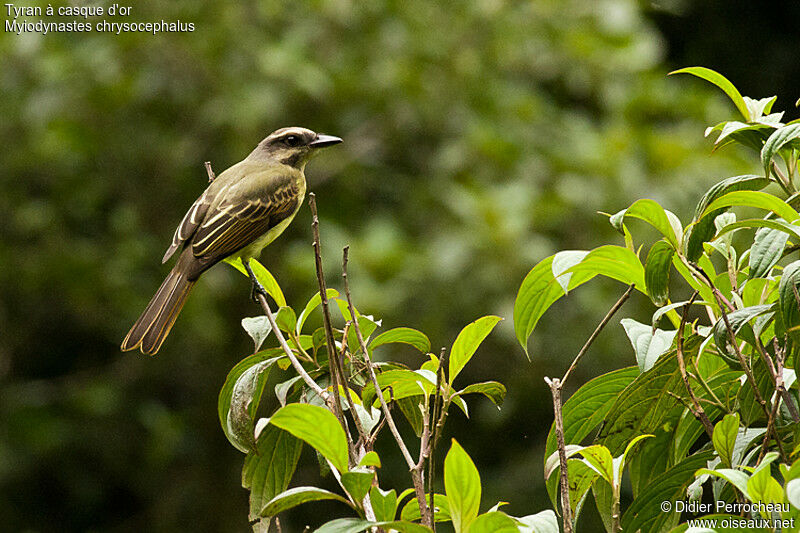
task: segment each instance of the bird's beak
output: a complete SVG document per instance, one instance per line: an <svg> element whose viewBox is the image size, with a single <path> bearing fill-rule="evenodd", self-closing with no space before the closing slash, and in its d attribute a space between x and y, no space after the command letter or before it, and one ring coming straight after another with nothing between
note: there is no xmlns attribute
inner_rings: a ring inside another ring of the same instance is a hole
<svg viewBox="0 0 800 533"><path fill-rule="evenodd" d="M320 148L334 145L342 142L341 138L334 136L322 134L318 134L315 140L309 143L309 148Z"/></svg>

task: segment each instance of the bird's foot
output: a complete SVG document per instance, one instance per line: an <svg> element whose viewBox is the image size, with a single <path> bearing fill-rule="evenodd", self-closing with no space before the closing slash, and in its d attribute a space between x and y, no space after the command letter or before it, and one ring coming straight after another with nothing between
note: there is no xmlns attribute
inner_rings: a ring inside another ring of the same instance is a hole
<svg viewBox="0 0 800 533"><path fill-rule="evenodd" d="M259 281L253 271L249 263L249 260L243 260L243 264L252 282L250 296L253 301L258 304L259 300L258 296L259 294L265 297L269 296L267 291Z"/></svg>
<svg viewBox="0 0 800 533"><path fill-rule="evenodd" d="M258 280L254 279L252 283L251 288L250 296L253 301L258 304L259 300L258 295L262 295L266 298L268 296L268 292Z"/></svg>

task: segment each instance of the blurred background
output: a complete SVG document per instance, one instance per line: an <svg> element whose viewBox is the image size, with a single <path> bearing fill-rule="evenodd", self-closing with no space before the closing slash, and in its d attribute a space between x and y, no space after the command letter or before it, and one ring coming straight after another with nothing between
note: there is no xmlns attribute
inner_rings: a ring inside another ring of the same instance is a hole
<svg viewBox="0 0 800 533"><path fill-rule="evenodd" d="M775 109L797 118L800 3L731 1L535 0L530 2L483 0L449 5L425 0L211 2L136 2L129 20L194 22L193 34L0 34L0 183L0 493L0 524L8 531L247 531L247 492L239 486L243 455L228 444L217 422L216 396L230 367L253 350L239 320L258 313L245 278L223 265L204 275L158 357L118 352L119 343L169 269L159 263L175 227L207 182L203 161L210 160L217 173L241 159L272 129L297 124L345 138L344 144L321 155L308 166L309 189L317 194L329 285L339 287L341 246L351 245L351 279L357 307L384 320L384 327L411 326L427 333L434 347L449 346L462 326L487 313L506 317L459 379L464 383L495 378L508 386L507 402L500 412L485 399L471 399L471 421L454 412L445 437L456 437L478 464L484 483L483 510L502 499L517 517L550 507L542 480L543 446L553 413L543 375L560 375L624 286L600 279L562 300L545 316L531 342L531 363L513 338L512 305L520 281L536 262L560 249L585 249L620 240L599 211L614 213L641 197L654 198L682 217L690 216L701 193L721 177L758 171L754 156L729 148L713 154L703 128L734 117L735 109L717 89L695 78L665 76L677 67L700 65L719 70L751 97L779 96ZM298 309L316 290L308 206L261 258L282 285L290 303ZM598 374L635 363L617 319L602 335L571 381L572 389ZM343 507L308 504L284 518L284 531L299 531L346 512ZM406 487L411 483L398 458L379 473L384 486ZM313 454L305 451L293 485L317 483L318 471ZM637 294L623 313L646 322L653 306ZM385 355L419 366L422 357L401 348ZM582 520L587 531L600 527L589 504ZM378 445L391 458L392 444L386 440Z"/></svg>

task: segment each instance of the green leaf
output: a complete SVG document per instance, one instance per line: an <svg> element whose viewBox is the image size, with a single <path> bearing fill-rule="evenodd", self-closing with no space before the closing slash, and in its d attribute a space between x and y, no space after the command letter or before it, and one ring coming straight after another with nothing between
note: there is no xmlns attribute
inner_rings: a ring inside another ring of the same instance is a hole
<svg viewBox="0 0 800 533"><path fill-rule="evenodd" d="M620 454L628 443L634 436L653 432L668 418L678 416L683 407L675 398L664 392L668 390L677 393L683 390L683 386L675 357L667 356L660 358L650 370L641 374L621 392L616 397L605 418L605 422L597 438L597 442L608 447L612 454Z"/></svg>
<svg viewBox="0 0 800 533"><path fill-rule="evenodd" d="M302 383L302 376L297 375L290 379L280 383L276 384L275 389L275 394L281 406L285 406L287 402L287 398L290 392L295 385Z"/></svg>
<svg viewBox="0 0 800 533"><path fill-rule="evenodd" d="M711 203L702 214L701 218L718 209L726 208L734 206L749 206L771 211L788 222L796 222L800 216L795 210L784 201L774 195L760 191L734 191L726 194L718 198Z"/></svg>
<svg viewBox="0 0 800 533"><path fill-rule="evenodd" d="M398 501L395 489L384 491L374 485L370 490L370 501L377 521L390 521L394 520Z"/></svg>
<svg viewBox="0 0 800 533"><path fill-rule="evenodd" d="M563 274L572 267L580 263L586 256L590 252L581 250L567 250L558 252L553 256L552 265L552 274L563 290L566 295L569 290L572 277L571 273Z"/></svg>
<svg viewBox="0 0 800 533"><path fill-rule="evenodd" d="M285 298L281 289L277 282L270 272L256 259L250 259L250 265L257 279L280 308L287 305ZM240 258L233 259L228 258L224 261L232 266L246 276L249 277L247 272L242 263Z"/></svg>
<svg viewBox="0 0 800 533"><path fill-rule="evenodd" d="M667 211L659 204L655 201L650 199L640 199L634 203L624 211L624 216L638 218L650 224L660 232L674 248L678 248L682 231L676 217L673 214L671 221Z"/></svg>
<svg viewBox="0 0 800 533"><path fill-rule="evenodd" d="M790 504L796 508L796 509L800 509L800 479L792 479L787 483L786 488L786 496Z"/></svg>
<svg viewBox="0 0 800 533"><path fill-rule="evenodd" d="M474 383L461 390L458 394L462 395L474 393L479 393L484 395L492 401L498 408L502 406L506 393L506 387L501 383L494 381L487 381L489 382Z"/></svg>
<svg viewBox="0 0 800 533"><path fill-rule="evenodd" d="M299 336L308 317L315 309L321 305L321 298L319 290L308 302L303 310L300 314L297 321L296 332ZM329 300L339 296L339 292L335 289L327 288L326 293Z"/></svg>
<svg viewBox="0 0 800 533"><path fill-rule="evenodd" d="M295 403L286 405L277 411L270 419L270 423L287 431L306 442L332 463L339 472L347 472L348 455L347 439L341 426L335 416L325 408L313 405Z"/></svg>
<svg viewBox="0 0 800 533"><path fill-rule="evenodd" d="M732 461L733 457L733 451L735 446L739 428L740 419L738 413L725 415L722 420L715 425L712 439L713 445L722 463L726 467L731 468L735 466Z"/></svg>
<svg viewBox="0 0 800 533"><path fill-rule="evenodd" d="M786 330L790 330L800 324L800 304L797 297L800 292L800 261L794 261L785 267L779 283L778 290L779 297L778 302L779 311ZM795 332L794 337L798 334Z"/></svg>
<svg viewBox="0 0 800 533"><path fill-rule="evenodd" d="M445 490L450 507L450 511L455 531L459 533L468 531L470 525L478 515L481 495L481 483L479 474L474 464L469 456L453 438L450 449L444 461L444 476Z"/></svg>
<svg viewBox="0 0 800 533"><path fill-rule="evenodd" d="M749 324L750 321L759 316L764 315L773 311L773 305L758 305L736 310L727 314L728 322L735 335L754 346L756 343L755 335L752 328ZM721 316L715 324L713 332L716 346L722 352L729 355L734 353L734 349L730 344L730 336L724 320ZM738 363L738 359L734 360Z"/></svg>
<svg viewBox="0 0 800 533"><path fill-rule="evenodd" d="M678 331L666 331L658 329L654 329L649 325L642 324L632 319L626 318L621 320L622 324L634 350L638 366L641 372L645 372L651 369L655 364L659 357L669 350Z"/></svg>
<svg viewBox="0 0 800 533"><path fill-rule="evenodd" d="M250 336L254 343L254 351L258 351L266 338L267 338L271 330L271 326L266 315L254 317L246 317L241 320L241 324L246 333Z"/></svg>
<svg viewBox="0 0 800 533"><path fill-rule="evenodd" d="M800 242L800 226L789 224L781 219L745 219L727 225L716 234L717 238L731 231L743 228L770 228L785 233L796 242Z"/></svg>
<svg viewBox="0 0 800 533"><path fill-rule="evenodd" d="M371 466L381 468L381 462L377 452L373 451L369 451L363 456L359 462L358 466Z"/></svg>
<svg viewBox="0 0 800 533"><path fill-rule="evenodd" d="M670 75L684 73L690 74L705 80L715 85L726 93L747 122L754 118L750 116L747 106L741 94L731 82L722 75L713 70L703 67L687 67L669 73Z"/></svg>
<svg viewBox="0 0 800 533"><path fill-rule="evenodd" d="M753 175L742 175L725 179L712 186L704 195L696 206L693 224L686 228L690 236L685 241L687 258L691 261L697 261L703 252L702 243L709 241L716 233L713 219L726 210L726 208L719 209L704 216L703 215L709 205L718 198L730 192L744 190L761 190L771 182L763 176Z"/></svg>
<svg viewBox="0 0 800 533"><path fill-rule="evenodd" d="M541 512L516 519L522 524L520 527L520 533L559 533L559 523L554 511L548 509Z"/></svg>
<svg viewBox="0 0 800 533"><path fill-rule="evenodd" d="M655 305L662 306L668 302L669 294L669 286L670 270L673 256L675 252L674 248L667 242L663 240L658 240L651 248L646 259L645 270L645 281L647 293Z"/></svg>
<svg viewBox="0 0 800 533"><path fill-rule="evenodd" d="M774 131L765 142L761 152L761 163L767 177L770 175L770 169L772 161L778 151L788 144L796 139L800 138L800 123L796 123L783 126Z"/></svg>
<svg viewBox="0 0 800 533"><path fill-rule="evenodd" d="M452 384L460 372L472 357L479 346L502 318L497 316L490 315L478 319L463 328L457 337L451 349L449 361L449 380Z"/></svg>
<svg viewBox="0 0 800 533"><path fill-rule="evenodd" d="M754 242L750 250L748 279L766 277L781 258L787 242L789 238L789 234L781 230L766 228L761 228L755 233Z"/></svg>
<svg viewBox="0 0 800 533"><path fill-rule="evenodd" d="M401 533L431 533L430 529L421 525L402 521L380 522L373 522L356 518L341 518L328 522L313 532L316 533L360 533L375 527L380 527L387 531L391 530Z"/></svg>
<svg viewBox="0 0 800 533"><path fill-rule="evenodd" d="M451 521L450 507L448 499L444 494L434 494L434 522ZM421 517L418 503L416 498L412 498L409 502L405 504L401 512L401 519L407 521L412 521L419 520ZM425 500L430 507L430 494L425 496ZM407 489L413 494L414 489ZM399 501L403 499L402 493L399 499Z"/></svg>
<svg viewBox="0 0 800 533"><path fill-rule="evenodd" d="M615 480L613 458L607 447L600 445L593 445L581 449L577 452L582 455L587 465L592 468L611 485L615 486Z"/></svg>
<svg viewBox="0 0 800 533"><path fill-rule="evenodd" d="M573 512L573 519L577 520L580 508L589 490L600 475L582 459L569 458L567 462L568 470L570 505ZM558 452L554 452L550 457L545 472L548 494L556 507L560 480L560 468ZM567 445L567 457L576 454L582 447L574 445Z"/></svg>
<svg viewBox="0 0 800 533"><path fill-rule="evenodd" d="M568 288L571 290L588 281L597 275L603 275L627 284L635 284L640 291L645 289L644 268L636 255L629 248L609 245L600 247L587 253L575 251L560 253L542 260L527 274L517 294L514 306L514 326L517 339L528 356L527 342L540 318L553 303L566 293L561 284L568 280ZM581 258L579 264L574 262ZM566 270L558 270L566 266Z"/></svg>
<svg viewBox="0 0 800 533"><path fill-rule="evenodd" d="M555 278L552 271L554 256L550 256L533 267L524 279L518 291L514 306L514 327L518 341L528 355L527 341L541 317L548 308L565 293L559 284L555 282Z"/></svg>
<svg viewBox="0 0 800 533"><path fill-rule="evenodd" d="M634 437L627 445L622 455L614 459L614 462L616 467L614 471L614 482L617 486L621 481L624 469L628 461L628 457L635 447L643 440L655 437L651 433Z"/></svg>
<svg viewBox="0 0 800 533"><path fill-rule="evenodd" d="M776 504L780 504L784 503L784 491L780 484L771 475L769 466L762 461L760 466L747 482L747 488L751 501Z"/></svg>
<svg viewBox="0 0 800 533"><path fill-rule="evenodd" d="M393 399L397 400L424 394L431 394L435 390L436 376L431 370L416 370L398 369L385 371L377 375L377 380L387 402ZM376 393L374 387L371 383L362 390L362 399L365 405L373 404ZM386 390L391 387L391 391Z"/></svg>
<svg viewBox="0 0 800 533"><path fill-rule="evenodd" d="M747 487L747 483L749 479L749 475L746 473L739 470L724 468L718 468L713 470L706 468L701 468L695 473L695 477L705 474L723 479L734 486L749 500L753 501L750 497Z"/></svg>
<svg viewBox="0 0 800 533"><path fill-rule="evenodd" d="M769 114L777 98L777 96L768 97L757 100L744 96L743 99L747 107L749 116L751 121L756 120L765 115Z"/></svg>
<svg viewBox="0 0 800 533"><path fill-rule="evenodd" d="M483 513L475 520L469 528L469 533L519 533L519 530L514 520L503 512L497 511Z"/></svg>
<svg viewBox="0 0 800 533"><path fill-rule="evenodd" d="M369 344L369 349L371 350L385 344L394 343L402 343L411 345L421 352L426 353L430 351L430 342L427 336L423 333L415 329L404 327L398 327L387 331L375 337Z"/></svg>
<svg viewBox="0 0 800 533"><path fill-rule="evenodd" d="M276 323L280 330L288 333L294 330L297 322L297 318L293 308L286 306L279 307L279 309L275 317Z"/></svg>
<svg viewBox="0 0 800 533"><path fill-rule="evenodd" d="M759 422L767 423L766 416L761 406L755 397L753 388L748 384L739 389L738 400L740 405L739 410L744 425L750 427ZM769 398L774 391L772 378L763 359L757 357L752 363L752 373L757 387L760 393L762 398Z"/></svg>
<svg viewBox="0 0 800 533"><path fill-rule="evenodd" d="M350 506L350 504L345 498L339 495L321 488L306 486L301 487L296 487L285 491L276 496L267 503L261 511L260 515L263 517L269 517L274 516L286 510L311 501L334 500L342 502Z"/></svg>
<svg viewBox="0 0 800 533"><path fill-rule="evenodd" d="M637 256L628 248L612 245L605 245L593 250L578 264L568 269L565 273L584 274L579 279L581 283L597 275L603 275L626 284L634 284L638 290L645 292L644 268ZM571 281L571 288L575 287L575 280Z"/></svg>
<svg viewBox="0 0 800 533"><path fill-rule="evenodd" d="M408 421L417 437L421 437L423 423L422 416L419 405L424 403L421 395L419 396L415 396L403 398L395 401L406 419Z"/></svg>
<svg viewBox="0 0 800 533"><path fill-rule="evenodd" d="M342 483L354 501L360 505L364 497L369 491L375 476L373 471L365 467L361 467L344 473L341 476Z"/></svg>
<svg viewBox="0 0 800 533"><path fill-rule="evenodd" d="M661 512L660 503L666 501L673 502L684 499L686 490L692 481L694 472L699 468L703 467L712 457L710 450L692 455L673 466L647 483L625 512L622 518L622 531L664 531L670 526L676 524L681 515L673 509L669 512Z"/></svg>
<svg viewBox="0 0 800 533"><path fill-rule="evenodd" d="M256 412L271 365L281 358L282 350L278 349L270 349L248 356L231 369L221 390L218 400L218 414L221 426L226 436L233 446L246 453L254 449L255 445L254 428L254 423Z"/></svg>
<svg viewBox="0 0 800 533"><path fill-rule="evenodd" d="M242 474L242 486L250 491L250 520L257 519L261 510L267 502L286 489L296 468L302 448L302 442L288 433L276 427L268 425L261 433L257 442L257 449L245 458Z"/></svg>

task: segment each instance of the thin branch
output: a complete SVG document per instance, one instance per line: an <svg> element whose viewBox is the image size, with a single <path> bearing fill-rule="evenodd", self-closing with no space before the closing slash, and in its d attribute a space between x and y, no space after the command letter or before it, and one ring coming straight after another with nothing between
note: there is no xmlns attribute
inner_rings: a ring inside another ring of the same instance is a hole
<svg viewBox="0 0 800 533"><path fill-rule="evenodd" d="M563 382L557 378L551 379L545 376L545 380L551 391L554 411L555 425L558 447L560 470L560 491L562 511L563 527L564 533L573 533L572 513L569 495L569 484L567 460L565 444L562 409L561 391Z"/></svg>
<svg viewBox="0 0 800 533"><path fill-rule="evenodd" d="M783 379L783 370L784 366L785 350L780 348L778 344L777 338L774 338L774 346L776 357L776 386L779 390L789 411L792 418L795 423L800 422L800 415L794 402L791 396L786 389Z"/></svg>
<svg viewBox="0 0 800 533"><path fill-rule="evenodd" d="M625 292L608 312L578 353L570 366L560 381L562 386L585 353L616 312L625 302L628 299L634 288L632 283Z"/></svg>
<svg viewBox="0 0 800 533"><path fill-rule="evenodd" d="M318 395L326 401L326 403L330 403L330 395L315 382L302 366L294 353L286 341L282 333L276 323L275 318L269 306L265 295L260 292L256 292L256 296L267 317L273 331L280 345L289 359L292 365L307 385ZM243 262L252 279L257 280L248 262Z"/></svg>
<svg viewBox="0 0 800 533"><path fill-rule="evenodd" d="M781 456L784 461L788 462L783 446L774 424L780 400L778 395L776 393L769 416L765 433L758 459L757 460L757 465L760 464L766 454L770 436L774 436L775 441Z"/></svg>
<svg viewBox="0 0 800 533"><path fill-rule="evenodd" d="M350 411L353 420L360 438L360 440L365 446L369 445L368 435L366 433L362 425L351 396L349 387L346 380L342 380L345 382L345 395ZM351 323L349 320L345 325L343 332L343 340L339 360L343 360L345 352L347 349L347 343L346 341Z"/></svg>
<svg viewBox="0 0 800 533"><path fill-rule="evenodd" d="M355 332L364 356L368 373L377 395L387 424L406 462L411 474L423 524L430 527L433 522L432 515L427 504L425 495L422 472L415 463L409 451L398 430L381 390L370 355L356 317L356 310L352 302L347 273L349 246L343 248L343 256L342 267L345 293Z"/></svg>
<svg viewBox="0 0 800 533"><path fill-rule="evenodd" d="M314 239L313 244L316 271L320 292L323 321L326 337L326 346L329 358L329 368L333 383L334 407L334 413L342 426L349 440L350 436L346 420L342 411L342 405L339 390L339 384L343 388L347 386L343 381L343 376L338 375L337 353L332 329L328 304L326 284L325 282L320 249L319 222L314 193L309 193L309 204L312 214L312 227Z"/></svg>
<svg viewBox="0 0 800 533"><path fill-rule="evenodd" d="M441 427L439 423L443 406L441 390L445 380L445 366L447 353L445 347L442 347L440 354L436 376L436 389L434 393L433 405L431 411L432 436L430 442L430 448L428 466L428 476L427 480L429 497L431 505L435 507L434 492L435 466L435 455L436 445L441 435ZM435 519L432 528L435 533Z"/></svg>
<svg viewBox="0 0 800 533"><path fill-rule="evenodd" d="M687 373L683 351L684 331L688 312L692 304L699 294L696 290L688 302L683 307L680 325L677 332L676 351L679 368L683 382L693 407L690 410L697 420L700 421L709 437L713 438L714 427L701 405L690 384Z"/></svg>
<svg viewBox="0 0 800 533"><path fill-rule="evenodd" d="M209 183L213 182L216 177L211 165L211 161L206 161L204 164L206 170L208 175L208 181Z"/></svg>
<svg viewBox="0 0 800 533"><path fill-rule="evenodd" d="M716 287L712 287L712 291L720 307L721 315L728 333L730 341L746 375L749 383L753 391L755 399L762 409L767 418L769 418L770 410L766 408L766 403L761 394L751 370L736 340L734 332L726 312L722 305L722 295Z"/></svg>
<svg viewBox="0 0 800 533"><path fill-rule="evenodd" d="M800 422L797 409L789 393L786 389L783 380L783 368L782 361L779 356L780 352L777 344L777 340L775 337L776 361L774 362L767 352L760 339L756 337L756 348L765 364L770 374L775 389L779 396L783 401L790 413L790 415L795 423Z"/></svg>

